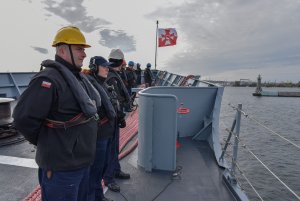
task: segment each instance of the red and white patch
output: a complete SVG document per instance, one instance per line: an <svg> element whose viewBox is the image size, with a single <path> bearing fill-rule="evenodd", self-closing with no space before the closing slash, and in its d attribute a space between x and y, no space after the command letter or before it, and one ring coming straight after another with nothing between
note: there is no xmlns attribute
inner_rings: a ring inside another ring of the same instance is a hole
<svg viewBox="0 0 300 201"><path fill-rule="evenodd" d="M46 88L50 88L52 84L51 82L43 81L41 85L42 87Z"/></svg>

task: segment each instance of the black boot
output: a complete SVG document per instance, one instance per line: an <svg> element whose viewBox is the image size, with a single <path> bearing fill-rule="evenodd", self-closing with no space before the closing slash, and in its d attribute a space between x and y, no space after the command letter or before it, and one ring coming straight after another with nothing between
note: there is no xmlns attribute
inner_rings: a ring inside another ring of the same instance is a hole
<svg viewBox="0 0 300 201"><path fill-rule="evenodd" d="M113 200L109 198L104 197L100 200L103 201L113 201Z"/></svg>
<svg viewBox="0 0 300 201"><path fill-rule="evenodd" d="M115 178L122 179L130 179L130 174L122 172L121 170L120 172L119 172L115 174Z"/></svg>
<svg viewBox="0 0 300 201"><path fill-rule="evenodd" d="M113 191L114 192L120 192L120 187L117 183L113 182L114 183L105 184L105 186L107 186L109 190Z"/></svg>

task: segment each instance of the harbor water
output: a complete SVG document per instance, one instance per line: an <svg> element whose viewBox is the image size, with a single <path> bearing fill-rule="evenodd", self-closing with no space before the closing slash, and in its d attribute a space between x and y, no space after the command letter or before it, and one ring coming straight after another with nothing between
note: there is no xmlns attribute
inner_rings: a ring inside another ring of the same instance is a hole
<svg viewBox="0 0 300 201"><path fill-rule="evenodd" d="M299 200L289 191L257 160L244 148L240 145L243 143L274 173L292 190L299 196L300 194L300 149L296 147L259 125L254 121L242 115L240 136L241 142L239 146L238 159L238 163L242 171L265 201L288 201ZM256 88L248 87L225 87L223 97L220 121L220 131L222 146L228 135L226 128L230 130L236 111L227 104L236 106L241 103L244 111L252 118L258 121L275 132L295 143L296 145L300 146L300 98L296 97L261 97L251 96ZM239 181L249 197L251 201L261 200L243 178L237 169ZM300 91L300 88L274 88L265 90L284 91ZM232 147L228 147L229 154L232 155ZM228 160L231 157L227 155Z"/></svg>

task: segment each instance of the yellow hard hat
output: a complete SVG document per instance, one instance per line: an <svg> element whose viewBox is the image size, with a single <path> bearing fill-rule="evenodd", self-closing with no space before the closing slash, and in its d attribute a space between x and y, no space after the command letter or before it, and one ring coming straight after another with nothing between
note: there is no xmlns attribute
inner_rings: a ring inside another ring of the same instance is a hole
<svg viewBox="0 0 300 201"><path fill-rule="evenodd" d="M53 47L55 47L59 44L64 43L62 44L79 45L84 45L86 48L91 47L90 45L86 44L86 41L84 36L81 32L79 28L72 26L66 26L68 27L64 27L59 30L58 31L56 35L52 44Z"/></svg>

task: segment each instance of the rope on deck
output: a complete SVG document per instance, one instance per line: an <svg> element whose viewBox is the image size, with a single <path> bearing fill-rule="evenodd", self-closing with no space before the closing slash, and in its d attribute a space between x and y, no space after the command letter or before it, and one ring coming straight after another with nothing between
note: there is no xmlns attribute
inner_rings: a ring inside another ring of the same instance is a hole
<svg viewBox="0 0 300 201"><path fill-rule="evenodd" d="M120 142L119 151L121 152L129 141L131 141L134 136L136 136L138 132L138 110L134 110L136 111L131 112L126 119L126 127L120 129Z"/></svg>
<svg viewBox="0 0 300 201"><path fill-rule="evenodd" d="M43 200L41 198L41 191L40 186L37 186L34 190L34 191L29 194L23 201L39 201Z"/></svg>

